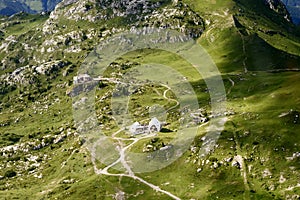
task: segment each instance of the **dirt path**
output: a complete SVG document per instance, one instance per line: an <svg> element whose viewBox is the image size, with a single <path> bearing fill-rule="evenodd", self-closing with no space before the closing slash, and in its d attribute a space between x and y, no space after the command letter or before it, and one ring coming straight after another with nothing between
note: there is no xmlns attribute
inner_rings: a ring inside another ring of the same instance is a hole
<svg viewBox="0 0 300 200"><path fill-rule="evenodd" d="M247 175L247 171L243 156L242 157L242 152L240 148L240 145L235 131L234 133L234 140L236 144L236 153L235 160L239 163L240 167L241 175L243 179L244 186L246 191L244 194L244 200L249 199L249 197L247 196L250 189L248 182Z"/></svg>
<svg viewBox="0 0 300 200"><path fill-rule="evenodd" d="M167 112L175 108L181 104L177 101L178 100L172 99L167 97L167 92L172 90L171 89L168 85L161 85L167 88L168 89L164 91L163 96L166 100L176 102L176 105L170 108L165 112Z"/></svg>
<svg viewBox="0 0 300 200"><path fill-rule="evenodd" d="M116 137L116 135L122 131L123 131L123 128L112 134L112 139L114 139L118 140L119 144L120 145L115 148L119 151L120 156L116 161L102 169L98 169L96 165L96 161L95 156L96 158L95 152L91 151L92 157L92 161L94 168L95 173L99 175L115 176L124 177L128 177L137 180L146 185L150 187L155 191L163 193L176 200L180 200L180 198L169 192L160 188L160 187L148 182L141 178L135 175L131 168L128 164L126 160L126 151L132 146L140 140L142 139L149 138L155 136L155 134L150 134L143 137L137 138L128 138L130 139L120 138ZM107 171L114 166L119 163L121 163L124 168L126 169L126 173L116 174L114 174ZM125 140L130 140L134 141L130 144L126 146L121 142Z"/></svg>
<svg viewBox="0 0 300 200"><path fill-rule="evenodd" d="M112 134L111 139L116 140L117 140L119 144L116 148L116 149L119 153L119 158L115 161L102 169L98 169L96 163L96 152L95 152L97 145L101 145L96 142L93 147L91 151L92 161L94 168L95 173L99 175L115 176L124 177L128 177L138 181L150 187L154 190L165 194L174 199L179 200L180 200L180 198L169 192L160 188L160 187L148 182L141 178L135 175L130 166L127 162L126 159L126 151L139 141L143 139L150 138L156 135L155 133L148 134L137 138L125 138L117 137L117 135L126 129L122 128ZM180 105L180 104L177 100L173 99L167 97L167 92L171 90L171 88L167 85L161 85L167 88L163 93L163 97L167 100L176 102L176 105L169 108L166 112L175 108L176 107ZM118 164L119 163L123 166L126 171L125 173L115 174L109 172L109 169L113 167ZM126 146L123 141L131 141L133 142ZM109 80L107 81L111 81L113 80Z"/></svg>
<svg viewBox="0 0 300 200"><path fill-rule="evenodd" d="M227 93L228 96L231 92L232 90L232 89L235 85L235 83L229 76L228 79L231 83L232 84Z"/></svg>

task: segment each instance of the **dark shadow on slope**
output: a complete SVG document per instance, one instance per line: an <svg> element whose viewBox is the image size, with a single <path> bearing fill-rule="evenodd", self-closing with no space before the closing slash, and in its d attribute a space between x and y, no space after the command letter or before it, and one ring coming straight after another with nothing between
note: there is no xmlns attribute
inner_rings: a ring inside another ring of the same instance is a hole
<svg viewBox="0 0 300 200"><path fill-rule="evenodd" d="M289 14L285 7L282 3L278 2L274 3L273 2L274 10L268 7L270 5L267 5L266 1L262 0L254 0L250 1L246 0L234 0L237 4L238 6L244 10L246 10L255 13L255 15L262 17L267 18L281 27L287 30L289 30L289 28L291 28L292 23L288 23L288 22L285 18L285 16L289 16Z"/></svg>
<svg viewBox="0 0 300 200"><path fill-rule="evenodd" d="M285 52L277 49L270 45L258 36L255 33L254 35L248 36L245 42L247 58L246 63L248 70L257 71L262 71L278 69L293 69L300 68L300 57L298 56L292 55Z"/></svg>

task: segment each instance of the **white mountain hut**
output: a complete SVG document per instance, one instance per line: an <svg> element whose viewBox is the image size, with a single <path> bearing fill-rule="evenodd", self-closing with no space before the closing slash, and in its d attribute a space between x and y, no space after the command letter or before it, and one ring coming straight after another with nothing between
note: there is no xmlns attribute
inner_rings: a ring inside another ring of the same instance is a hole
<svg viewBox="0 0 300 200"><path fill-rule="evenodd" d="M147 131L152 132L160 132L162 128L162 125L160 121L155 117L154 118L153 117L149 123L148 129L150 129Z"/></svg>
<svg viewBox="0 0 300 200"><path fill-rule="evenodd" d="M162 127L162 123L156 118L154 118L156 117L152 118L148 125L142 125L138 122L133 123L130 127L129 130L131 134L136 135L145 134L153 132L157 132L161 131Z"/></svg>
<svg viewBox="0 0 300 200"><path fill-rule="evenodd" d="M142 125L138 122L136 122L130 126L129 130L131 134L136 135L144 134L149 132L148 130L148 126L146 125Z"/></svg>

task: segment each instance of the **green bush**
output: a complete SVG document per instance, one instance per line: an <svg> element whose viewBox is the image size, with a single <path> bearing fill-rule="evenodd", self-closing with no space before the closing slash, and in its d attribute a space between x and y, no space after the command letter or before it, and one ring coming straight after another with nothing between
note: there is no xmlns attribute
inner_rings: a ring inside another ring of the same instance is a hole
<svg viewBox="0 0 300 200"><path fill-rule="evenodd" d="M13 170L8 170L6 171L4 176L8 178L10 178L15 176L18 174Z"/></svg>

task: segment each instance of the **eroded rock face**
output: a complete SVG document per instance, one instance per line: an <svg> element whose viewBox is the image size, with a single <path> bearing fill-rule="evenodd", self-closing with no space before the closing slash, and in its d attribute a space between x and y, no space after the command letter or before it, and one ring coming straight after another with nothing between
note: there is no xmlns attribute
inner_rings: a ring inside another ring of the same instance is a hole
<svg viewBox="0 0 300 200"><path fill-rule="evenodd" d="M116 1L108 0L101 0L103 1L98 1L101 8L104 9L110 9L113 11L113 15L120 16L125 16L138 14L145 13L149 13L154 9L159 7L166 2L171 2L169 1L163 1L143 0L131 0L133 1L123 0Z"/></svg>
<svg viewBox="0 0 300 200"><path fill-rule="evenodd" d="M54 12L51 13L50 18L44 27L43 32L45 33L55 33L55 21L62 15L67 19L76 21L85 20L94 23L101 20L109 20L115 18L125 19L123 20L127 22L122 23L123 26L138 26L175 29L193 37L199 37L204 29L204 23L201 17L185 4L179 1L164 1L142 0L135 0L131 1L123 0L88 0L84 1L72 0L66 0L58 5ZM63 8L68 4L68 10ZM70 4L74 5L69 6Z"/></svg>
<svg viewBox="0 0 300 200"><path fill-rule="evenodd" d="M69 19L78 21L79 20L87 20L93 22L104 19L104 20L108 20L117 17L131 17L135 19L133 20L138 20L142 19L145 14L150 14L153 10L158 8L171 2L171 0L164 1L142 0L134 0L130 1L126 0L86 0L82 1L76 0L65 0L60 3L52 14L51 13L50 19L56 19L62 12L65 17ZM70 5L73 4L67 11L63 11L64 6L65 7Z"/></svg>
<svg viewBox="0 0 300 200"><path fill-rule="evenodd" d="M177 4L163 8L162 10L158 10L152 13L152 14L145 17L145 26L150 26L162 28L169 28L175 30L177 30L191 37L195 38L200 36L204 30L204 23L201 17L185 4L181 3L177 3Z"/></svg>

